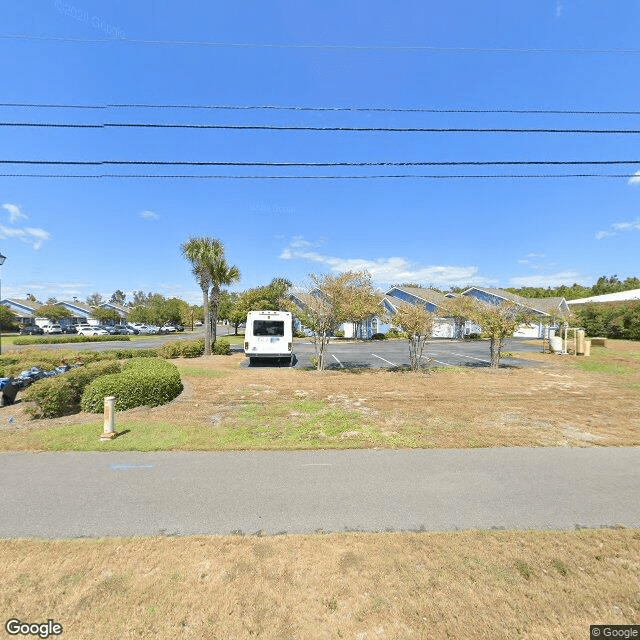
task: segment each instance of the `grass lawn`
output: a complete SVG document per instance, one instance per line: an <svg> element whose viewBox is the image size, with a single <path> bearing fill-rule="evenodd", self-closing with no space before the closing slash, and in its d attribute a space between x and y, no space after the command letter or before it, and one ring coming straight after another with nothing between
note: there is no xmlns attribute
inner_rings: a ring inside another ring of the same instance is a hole
<svg viewBox="0 0 640 640"><path fill-rule="evenodd" d="M527 355L544 363L545 367L491 371L483 368L451 368L435 370L429 375L383 370L318 372L287 368L241 368L242 354L175 360L184 383L184 392L170 404L152 408L141 407L116 414L116 429L121 435L111 442L101 443L97 437L102 428L101 415L80 414L47 420L30 420L21 403L0 409L0 450L211 450L254 449L494 447L503 446L640 446L640 343L613 343L610 349L595 348L591 359L540 353Z"/></svg>
<svg viewBox="0 0 640 640"><path fill-rule="evenodd" d="M432 533L347 533L261 537L167 537L60 541L0 540L3 573L0 607L9 616L32 622L50 618L63 625L63 637L84 639L149 637L160 640L184 637L281 640L286 639L347 638L351 639L512 638L582 640L589 637L590 623L630 624L639 622L640 532L629 530L582 530L565 532L512 531Z"/></svg>

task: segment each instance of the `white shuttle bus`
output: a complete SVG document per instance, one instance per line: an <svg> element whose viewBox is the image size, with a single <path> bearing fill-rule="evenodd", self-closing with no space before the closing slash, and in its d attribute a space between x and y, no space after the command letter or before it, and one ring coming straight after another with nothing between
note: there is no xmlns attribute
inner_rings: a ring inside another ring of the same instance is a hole
<svg viewBox="0 0 640 640"><path fill-rule="evenodd" d="M267 358L272 359L287 360L289 364L293 364L293 345L292 314L289 312L266 310L264 311L250 311L247 316L245 334L244 351L249 360L249 365L253 364L256 359Z"/></svg>

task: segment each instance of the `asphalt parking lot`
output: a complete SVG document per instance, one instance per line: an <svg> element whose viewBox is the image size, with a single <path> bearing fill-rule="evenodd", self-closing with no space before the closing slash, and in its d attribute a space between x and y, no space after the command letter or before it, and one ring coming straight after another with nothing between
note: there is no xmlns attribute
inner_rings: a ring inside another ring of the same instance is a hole
<svg viewBox="0 0 640 640"><path fill-rule="evenodd" d="M332 341L328 344L327 369L365 369L403 367L409 365L409 349L407 340L391 340L389 341L366 341L358 343L347 343ZM423 360L431 366L447 367L452 366L485 367L490 366L489 342L484 340L478 341L443 340L430 340L423 352ZM294 341L295 367L300 368L311 367L311 358L315 353L313 342L306 340ZM502 352L541 352L541 344L528 344L529 340L513 338L506 341ZM540 366L539 362L529 361L524 358L505 357L501 359L501 367L514 367ZM279 366L268 359L253 366ZM236 346L234 351L242 351L242 346ZM241 365L248 366L248 360Z"/></svg>

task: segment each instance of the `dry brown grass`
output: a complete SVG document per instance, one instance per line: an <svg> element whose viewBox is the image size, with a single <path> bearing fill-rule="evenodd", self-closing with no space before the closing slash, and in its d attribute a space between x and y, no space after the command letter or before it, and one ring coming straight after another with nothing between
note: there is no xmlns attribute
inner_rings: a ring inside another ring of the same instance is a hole
<svg viewBox="0 0 640 640"><path fill-rule="evenodd" d="M588 638L588 624L640 622L640 533L626 530L573 531L569 532L358 533L257 538L219 537L157 538L63 541L0 541L3 570L0 604L5 616L30 621L53 619L64 626L63 637L73 639L179 638L218 639L262 638L275 640L329 638L372 639L481 638L576 639Z"/></svg>
<svg viewBox="0 0 640 640"><path fill-rule="evenodd" d="M284 368L239 368L243 355L178 360L186 390L173 402L162 407L133 409L119 414L118 423L164 423L198 428L203 436L177 448L277 448L286 444L281 433L271 440L264 433L251 444L252 422L262 417L274 428L286 420L294 431L312 415L291 403L307 401L340 411L345 427L334 434L323 433L287 440L286 448L323 447L375 447L626 446L640 446L640 344L619 342L608 349L595 349L592 359L527 352L526 357L545 364L538 368L508 369L441 369L427 375L379 370L356 372L334 371L318 372ZM101 416L83 414L52 420L30 421L19 405L1 409L0 420L7 431L6 414L14 416L11 431L93 422ZM21 448L18 440L0 436L0 448ZM234 441L233 436L242 427L246 431L241 440ZM597 368L589 371L578 369L578 365ZM220 443L223 429L230 437Z"/></svg>

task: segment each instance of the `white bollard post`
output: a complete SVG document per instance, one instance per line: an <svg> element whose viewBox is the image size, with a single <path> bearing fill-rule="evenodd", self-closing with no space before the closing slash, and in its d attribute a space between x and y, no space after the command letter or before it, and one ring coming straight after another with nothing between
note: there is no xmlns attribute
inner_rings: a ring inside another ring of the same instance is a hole
<svg viewBox="0 0 640 640"><path fill-rule="evenodd" d="M114 408L115 400L115 396L108 396L104 398L104 430L99 439L102 441L110 440L116 437L116 434L114 429L115 423L115 413Z"/></svg>

